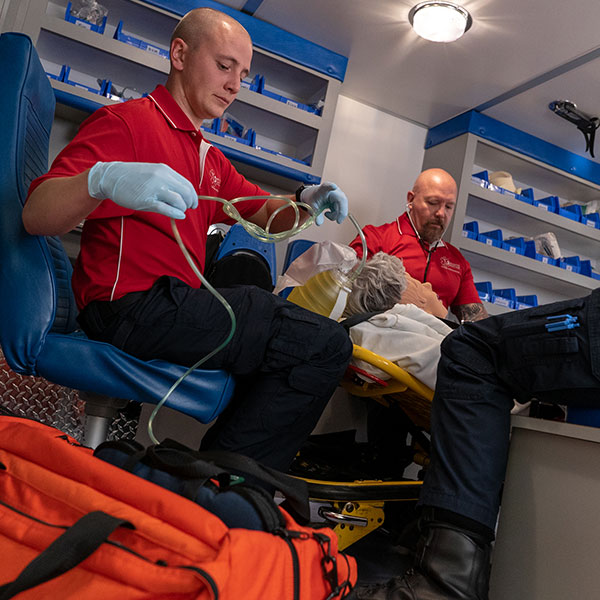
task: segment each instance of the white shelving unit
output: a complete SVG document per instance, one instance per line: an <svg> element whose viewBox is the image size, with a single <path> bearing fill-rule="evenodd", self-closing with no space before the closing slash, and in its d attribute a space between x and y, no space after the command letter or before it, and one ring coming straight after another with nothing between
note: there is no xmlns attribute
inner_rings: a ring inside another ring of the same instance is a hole
<svg viewBox="0 0 600 600"><path fill-rule="evenodd" d="M458 183L459 190L455 214L446 236L449 242L458 247L471 264L476 282L491 280L494 288L514 287L518 295L537 294L540 303L581 296L600 286L599 280L470 239L463 236L463 223L474 220L487 225L489 229L500 228L507 235L530 237L550 231L555 233L564 256L575 255L593 260L600 259L600 230L588 226L522 201L508 194L503 194L481 186L472 179L473 174L482 170L495 171L508 171L519 186L533 188L536 200L551 195L579 203L600 199L600 186L582 178L472 133L467 132L432 146L425 151L424 168L441 167L451 173ZM508 309L487 303L494 314Z"/></svg>
<svg viewBox="0 0 600 600"><path fill-rule="evenodd" d="M243 87L227 113L242 125L256 132L256 145L246 145L230 138L206 132L204 136L222 150L231 159L263 172L265 182L272 173L279 186L284 179L290 189L295 189L299 182L314 183L320 182L346 59L299 38L294 39L298 47L306 46L304 54L308 59L297 63L264 47L255 47L250 80L257 74L264 76L267 90L289 99L290 104ZM2 30L22 31L32 38L47 71L57 75L64 64L71 68L71 80L95 88L102 80L110 80L119 91L125 88L134 89L139 94L151 92L157 84L165 82L169 69L169 59L113 38L118 24L122 20L124 33L168 51L171 32L181 15L191 8L190 3L176 0L169 2L133 0L101 0L108 11L105 32L99 33L65 20L68 0L8 0L10 3ZM59 103L78 110L69 112L78 121L97 108L116 101L84 88L50 79ZM245 15L241 15L263 33L262 39L277 39L277 29ZM322 106L319 114L296 107L294 103ZM308 65L313 48L317 49L314 68ZM214 2L198 2L197 5L214 5ZM335 68L327 66L330 57ZM269 26L266 36L261 30Z"/></svg>

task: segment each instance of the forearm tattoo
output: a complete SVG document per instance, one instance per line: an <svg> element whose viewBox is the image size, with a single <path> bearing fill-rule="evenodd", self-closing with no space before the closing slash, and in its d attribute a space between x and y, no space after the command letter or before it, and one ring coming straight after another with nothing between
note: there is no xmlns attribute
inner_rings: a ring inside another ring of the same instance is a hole
<svg viewBox="0 0 600 600"><path fill-rule="evenodd" d="M461 321L477 321L488 317L489 316L484 306L479 303L473 303L471 304L466 304L455 307L453 311L457 318Z"/></svg>

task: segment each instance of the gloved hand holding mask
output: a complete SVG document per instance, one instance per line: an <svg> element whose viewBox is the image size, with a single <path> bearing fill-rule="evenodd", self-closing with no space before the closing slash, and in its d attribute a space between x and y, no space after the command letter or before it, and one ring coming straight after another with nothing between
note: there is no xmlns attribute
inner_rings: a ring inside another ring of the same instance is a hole
<svg viewBox="0 0 600 600"><path fill-rule="evenodd" d="M197 208L198 202L197 194L192 183L168 166L160 163L119 162L98 162L90 170L88 176L88 191L91 197L98 199L109 199L123 207L135 210L154 212L177 219L185 219L185 210Z"/></svg>

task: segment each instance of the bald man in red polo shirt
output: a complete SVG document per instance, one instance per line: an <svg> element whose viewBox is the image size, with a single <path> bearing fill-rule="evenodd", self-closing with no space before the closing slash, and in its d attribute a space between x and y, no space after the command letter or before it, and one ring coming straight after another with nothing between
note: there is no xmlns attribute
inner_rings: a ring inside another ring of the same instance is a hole
<svg viewBox="0 0 600 600"><path fill-rule="evenodd" d="M456 203L457 187L453 178L444 170L435 168L423 171L407 195L407 211L392 222L378 226L368 225L363 230L366 239L369 258L379 251L402 258L405 268L410 275L421 282L430 282L441 301L461 321L477 321L488 316L475 289L470 265L457 248L441 239L453 215ZM358 236L350 244L361 257L363 244Z"/></svg>
<svg viewBox="0 0 600 600"><path fill-rule="evenodd" d="M27 232L36 235L62 235L85 219L72 285L80 311L79 320L88 337L108 342L144 360L163 359L190 367L217 347L230 331L230 318L219 301L201 285L180 250L171 230L170 218L176 218L182 240L198 266L203 270L208 227L213 223L233 223L217 201L198 201L198 195L217 196L226 199L269 194L240 175L221 152L202 138L202 120L220 117L237 95L242 79L249 73L252 54L251 37L237 21L222 12L200 7L185 15L174 30L170 46L171 69L166 83L144 98L101 108L84 122L75 138L57 157L48 173L32 182L22 218ZM220 290L238 320L235 333L228 345L204 364L203 368L226 369L236 376L236 391L231 404L203 439L203 446L240 452L284 471L315 424L350 360L352 346L342 326L251 285ZM298 199L312 207L320 224L324 216L341 223L348 214L347 198L334 183L299 188ZM269 198L235 204L243 218L263 227L285 200ZM276 215L270 229L274 232L291 228L296 211L289 207Z"/></svg>

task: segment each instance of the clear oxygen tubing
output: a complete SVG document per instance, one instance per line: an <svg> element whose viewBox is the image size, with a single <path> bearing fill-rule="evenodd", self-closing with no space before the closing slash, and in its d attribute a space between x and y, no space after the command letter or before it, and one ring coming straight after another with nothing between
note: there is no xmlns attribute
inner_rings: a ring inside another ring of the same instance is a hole
<svg viewBox="0 0 600 600"><path fill-rule="evenodd" d="M368 250L364 233L356 220L353 215L349 212L348 218L356 228L360 239L362 244L362 250L363 250L361 259L358 265L354 267L350 274L348 275L348 279L352 282L356 279L363 269L367 259Z"/></svg>
<svg viewBox="0 0 600 600"><path fill-rule="evenodd" d="M215 201L223 204L223 211L231 218L240 223L250 235L261 241L271 243L286 239L296 235L313 224L317 216L310 205L296 202L288 197L274 195L262 196L239 197L229 201L218 197L206 196L198 196L198 200ZM236 321L235 314L226 300L205 278L184 244L174 219L170 218L171 226L176 241L183 255L194 273L206 288L221 302L231 319L231 325L229 333L226 337L217 347L186 370L173 384L157 404L149 417L147 428L148 434L153 444L160 443L154 434L153 425L158 412L175 390L188 375L207 361L221 350L232 340L236 327ZM275 210L268 220L265 229L244 219L234 205L239 202L260 199L278 199L286 201L283 205ZM293 227L286 231L275 233L268 231L274 219L280 212L291 206L295 212L295 217ZM363 245L363 256L358 266L354 268L348 279L352 281L359 275L366 261L367 252L365 236L353 215L349 214L348 218L356 227ZM299 207L310 213L308 219L300 224L300 216Z"/></svg>

